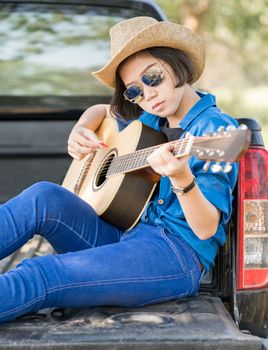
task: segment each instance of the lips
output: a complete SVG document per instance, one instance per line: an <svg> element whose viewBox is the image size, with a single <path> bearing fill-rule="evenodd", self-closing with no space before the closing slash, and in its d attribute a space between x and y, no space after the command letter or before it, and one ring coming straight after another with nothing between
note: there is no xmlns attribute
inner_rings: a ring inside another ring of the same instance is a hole
<svg viewBox="0 0 268 350"><path fill-rule="evenodd" d="M153 109L157 109L164 101L157 103L152 106Z"/></svg>

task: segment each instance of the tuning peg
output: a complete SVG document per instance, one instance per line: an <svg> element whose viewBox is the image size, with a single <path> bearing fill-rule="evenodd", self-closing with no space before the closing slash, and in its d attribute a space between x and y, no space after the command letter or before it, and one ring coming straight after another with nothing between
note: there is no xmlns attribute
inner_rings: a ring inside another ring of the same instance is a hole
<svg viewBox="0 0 268 350"><path fill-rule="evenodd" d="M232 170L232 166L230 162L227 162L224 166L223 171L224 173L228 173Z"/></svg>
<svg viewBox="0 0 268 350"><path fill-rule="evenodd" d="M239 129L246 130L248 129L247 125L243 124L241 124L240 126L239 124Z"/></svg>
<svg viewBox="0 0 268 350"><path fill-rule="evenodd" d="M217 150L217 153L219 157L223 157L225 154L226 153L222 150Z"/></svg>
<svg viewBox="0 0 268 350"><path fill-rule="evenodd" d="M211 157L215 155L215 151L213 150L207 149L209 150L206 150L207 155L210 157Z"/></svg>
<svg viewBox="0 0 268 350"><path fill-rule="evenodd" d="M200 157L204 156L205 152L203 151L205 150L197 149L197 153L199 157Z"/></svg>
<svg viewBox="0 0 268 350"><path fill-rule="evenodd" d="M233 131L237 129L234 125L228 125L226 128L227 131Z"/></svg>
<svg viewBox="0 0 268 350"><path fill-rule="evenodd" d="M216 163L211 165L211 167L210 167L212 172L215 173L217 173L223 170L223 168L221 164L220 166L220 162L216 162Z"/></svg>
<svg viewBox="0 0 268 350"><path fill-rule="evenodd" d="M221 132L225 130L224 126L220 126L217 130L219 132Z"/></svg>
<svg viewBox="0 0 268 350"><path fill-rule="evenodd" d="M203 172L207 172L209 169L211 162L212 161L206 161L206 162L203 167Z"/></svg>

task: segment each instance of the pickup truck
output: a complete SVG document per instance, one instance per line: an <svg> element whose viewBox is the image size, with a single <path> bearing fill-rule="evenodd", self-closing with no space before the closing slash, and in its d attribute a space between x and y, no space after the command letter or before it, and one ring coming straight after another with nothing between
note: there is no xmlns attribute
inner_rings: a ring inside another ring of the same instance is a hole
<svg viewBox="0 0 268 350"><path fill-rule="evenodd" d="M239 178L236 187L232 218L226 227L227 243L219 252L214 269L203 277L200 292L197 296L141 308L101 307L87 308L45 309L35 314L27 315L15 321L0 325L0 349L58 349L253 349L268 349L268 155L263 142L260 125L252 118L238 118L239 124L246 124L252 132L250 147L241 160ZM165 20L165 16L159 7L150 0L0 0L0 75L1 79L0 94L0 156L1 178L0 202L3 203L34 182L46 180L61 184L72 159L67 154L67 140L71 129L83 111L92 104L110 102L111 91L90 77L89 71L98 69L109 58L108 28L117 21L139 15L151 16L159 20ZM0 274L14 267L20 259L54 252L44 240L36 238L6 259L0 261Z"/></svg>

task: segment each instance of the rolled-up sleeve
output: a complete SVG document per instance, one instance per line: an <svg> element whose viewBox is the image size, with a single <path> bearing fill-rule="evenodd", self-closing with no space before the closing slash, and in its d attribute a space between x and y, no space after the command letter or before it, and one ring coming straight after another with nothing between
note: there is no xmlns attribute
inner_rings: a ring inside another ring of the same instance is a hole
<svg viewBox="0 0 268 350"><path fill-rule="evenodd" d="M191 166L192 170L196 177L198 185L203 194L209 202L213 204L217 208L221 211L221 223L224 224L229 221L232 210L232 202L233 196L232 194L235 186L238 170L238 163L232 163L232 169L230 173L218 172L220 173L213 173L209 170L208 172L204 172L203 169L204 162L194 158L191 162Z"/></svg>

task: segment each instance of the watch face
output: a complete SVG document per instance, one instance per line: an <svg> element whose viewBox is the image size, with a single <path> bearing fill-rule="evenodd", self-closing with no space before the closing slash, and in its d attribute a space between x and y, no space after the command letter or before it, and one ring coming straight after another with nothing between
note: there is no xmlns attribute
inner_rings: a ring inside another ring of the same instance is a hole
<svg viewBox="0 0 268 350"><path fill-rule="evenodd" d="M182 189L176 188L172 188L173 192L180 196L181 195L185 194L184 193L184 190Z"/></svg>
<svg viewBox="0 0 268 350"><path fill-rule="evenodd" d="M178 190L177 194L180 196L184 194L184 191L182 190Z"/></svg>
<svg viewBox="0 0 268 350"><path fill-rule="evenodd" d="M194 187L195 187L196 183L196 179L194 176L193 179L191 183L187 186L183 188L180 188L175 186L171 186L173 192L180 196L181 195L182 195L188 192Z"/></svg>

